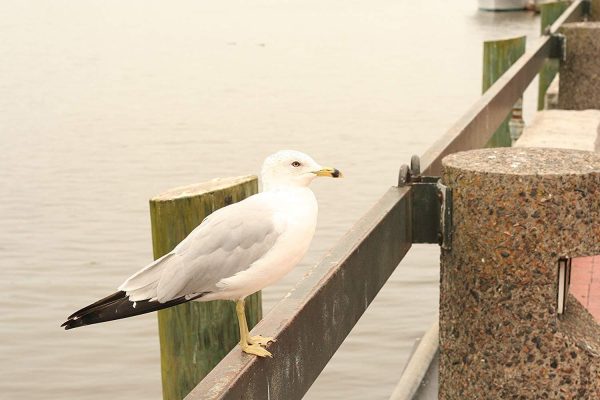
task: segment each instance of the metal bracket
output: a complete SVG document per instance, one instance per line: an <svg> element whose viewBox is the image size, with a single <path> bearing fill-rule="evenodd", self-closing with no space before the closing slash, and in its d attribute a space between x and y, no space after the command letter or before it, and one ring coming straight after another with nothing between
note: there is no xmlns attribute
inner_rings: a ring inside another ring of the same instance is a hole
<svg viewBox="0 0 600 400"><path fill-rule="evenodd" d="M452 207L453 201L452 194L452 190L448 187L442 184L440 179L438 180L437 187L442 197L440 201L441 205L440 216L441 214L440 227L441 235L440 246L444 249L449 251L452 247L452 228L453 224L452 217Z"/></svg>
<svg viewBox="0 0 600 400"><path fill-rule="evenodd" d="M440 183L440 177L430 176L421 176L420 171L420 158L414 155L411 159L411 166L401 165L398 182L398 187L411 186L412 243L436 243L446 250L451 250L452 214L452 190Z"/></svg>
<svg viewBox="0 0 600 400"><path fill-rule="evenodd" d="M566 61L567 51L567 39L565 35L561 33L553 33L555 34L550 33L550 26L548 26L545 33L550 35L554 43L551 49L549 57L552 58L559 59L564 62Z"/></svg>

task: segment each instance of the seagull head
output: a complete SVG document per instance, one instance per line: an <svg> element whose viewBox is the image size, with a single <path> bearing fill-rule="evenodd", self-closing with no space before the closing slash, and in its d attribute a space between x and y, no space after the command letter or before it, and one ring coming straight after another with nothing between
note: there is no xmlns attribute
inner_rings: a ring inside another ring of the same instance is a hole
<svg viewBox="0 0 600 400"><path fill-rule="evenodd" d="M268 190L281 187L307 187L317 176L327 176L335 178L342 177L342 173L337 169L329 167L323 167L308 155L298 151L288 150L282 150L267 157L263 164L261 173L263 186L263 190Z"/></svg>

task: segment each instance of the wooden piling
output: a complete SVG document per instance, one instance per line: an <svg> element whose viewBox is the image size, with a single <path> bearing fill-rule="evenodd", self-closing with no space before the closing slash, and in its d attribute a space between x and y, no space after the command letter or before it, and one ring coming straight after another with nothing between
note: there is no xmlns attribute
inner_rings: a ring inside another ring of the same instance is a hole
<svg viewBox="0 0 600 400"><path fill-rule="evenodd" d="M546 93L552 81L558 72L559 66L559 59L547 59L539 74L538 105L538 110L544 109L544 101ZM549 26L555 22L559 17L568 7L570 3L566 1L556 1L558 2L544 3L540 4L541 20L541 34L543 35L547 28Z"/></svg>
<svg viewBox="0 0 600 400"><path fill-rule="evenodd" d="M496 80L500 78L519 57L524 54L525 50L526 37L523 36L514 38L502 40L484 42L483 73L482 92L485 92ZM511 147L511 140L509 126L510 114L496 131L485 147Z"/></svg>
<svg viewBox="0 0 600 400"><path fill-rule="evenodd" d="M192 302L167 309L158 312L163 396L164 399L175 400L183 399L196 385L239 341L238 325L233 301L213 301L204 303ZM169 190L150 200L153 249L155 259L169 252L212 212L217 209L241 200L257 192L258 184L256 176L217 179L203 183ZM246 312L250 329L262 318L261 297L260 292L246 298Z"/></svg>

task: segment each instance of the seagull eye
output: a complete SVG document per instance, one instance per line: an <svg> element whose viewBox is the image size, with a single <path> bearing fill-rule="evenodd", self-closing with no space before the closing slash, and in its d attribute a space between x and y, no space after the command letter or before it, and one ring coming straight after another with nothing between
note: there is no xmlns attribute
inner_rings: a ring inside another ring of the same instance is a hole
<svg viewBox="0 0 600 400"><path fill-rule="evenodd" d="M301 166L301 163L297 161L295 161L290 164L294 167L298 167Z"/></svg>

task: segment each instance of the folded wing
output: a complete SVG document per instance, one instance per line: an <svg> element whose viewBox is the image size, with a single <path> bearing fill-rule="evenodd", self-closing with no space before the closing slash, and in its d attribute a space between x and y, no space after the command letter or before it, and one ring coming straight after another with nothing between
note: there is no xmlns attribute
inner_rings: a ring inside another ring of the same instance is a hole
<svg viewBox="0 0 600 400"><path fill-rule="evenodd" d="M119 288L118 292L84 308L73 314L64 325L66 329L145 313L199 298L204 295L219 290L217 283L222 280L249 268L272 249L284 227L282 222L278 220L275 209L269 201L259 194L214 212L171 252L153 262L127 279Z"/></svg>

